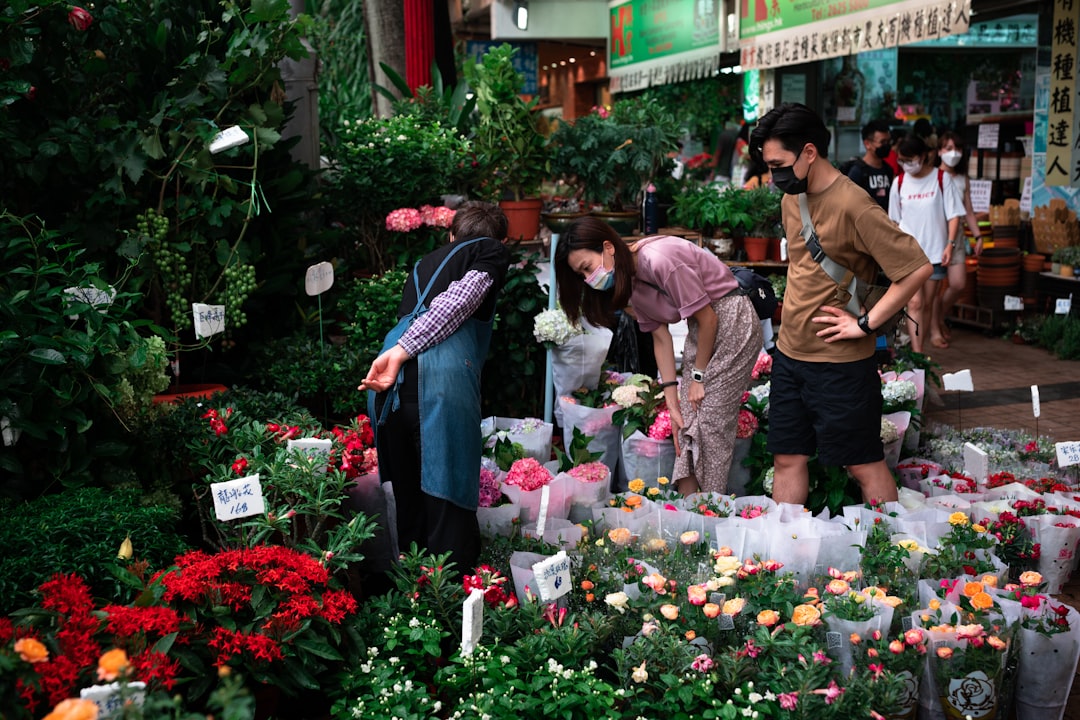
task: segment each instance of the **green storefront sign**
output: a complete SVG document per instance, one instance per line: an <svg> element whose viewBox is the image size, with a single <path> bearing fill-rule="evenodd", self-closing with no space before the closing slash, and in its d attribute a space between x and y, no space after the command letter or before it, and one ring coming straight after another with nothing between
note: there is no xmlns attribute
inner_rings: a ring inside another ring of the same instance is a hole
<svg viewBox="0 0 1080 720"><path fill-rule="evenodd" d="M740 38L744 39L784 29L789 29L827 19L840 18L866 10L881 8L900 3L906 0L743 0L740 22Z"/></svg>
<svg viewBox="0 0 1080 720"><path fill-rule="evenodd" d="M668 57L693 50L718 47L720 40L720 0L630 0L626 2L610 5L609 67L614 69L645 61Z"/></svg>

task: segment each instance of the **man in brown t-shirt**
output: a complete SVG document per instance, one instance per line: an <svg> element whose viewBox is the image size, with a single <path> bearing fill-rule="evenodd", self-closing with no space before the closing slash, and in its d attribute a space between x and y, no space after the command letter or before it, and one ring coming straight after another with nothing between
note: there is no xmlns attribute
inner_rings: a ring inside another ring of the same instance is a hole
<svg viewBox="0 0 1080 720"><path fill-rule="evenodd" d="M786 103L764 115L751 135L750 152L770 167L773 183L788 195L782 202L783 223L789 247L788 278L771 384L768 448L774 455L774 500L804 505L809 491L808 459L816 452L823 465L845 465L859 483L865 500L896 500L897 487L885 461L880 436L881 396L880 381L874 360L876 328L901 309L933 270L916 240L900 230L866 192L843 175L826 159L831 135L819 116L804 104ZM811 256L803 241L798 196L806 193L811 219L826 255L867 282L873 282L879 267L892 283L883 298L869 311L857 317L848 312L838 286Z"/></svg>

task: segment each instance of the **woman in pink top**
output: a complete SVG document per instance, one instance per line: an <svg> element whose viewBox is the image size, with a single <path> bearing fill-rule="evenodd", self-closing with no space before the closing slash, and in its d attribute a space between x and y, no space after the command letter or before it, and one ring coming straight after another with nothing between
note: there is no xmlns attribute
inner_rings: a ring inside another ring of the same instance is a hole
<svg viewBox="0 0 1080 720"><path fill-rule="evenodd" d="M739 408L763 340L759 320L749 299L742 293L733 274L715 255L684 239L670 236L650 236L628 245L610 225L587 216L573 223L560 238L554 263L560 303L572 323L582 316L597 326L614 327L619 309L632 313L643 331L652 333L654 353L671 418L678 456L673 474L683 495L700 490L725 493L734 445ZM677 380L674 347L668 325L686 319L689 331L683 351L681 385Z"/></svg>

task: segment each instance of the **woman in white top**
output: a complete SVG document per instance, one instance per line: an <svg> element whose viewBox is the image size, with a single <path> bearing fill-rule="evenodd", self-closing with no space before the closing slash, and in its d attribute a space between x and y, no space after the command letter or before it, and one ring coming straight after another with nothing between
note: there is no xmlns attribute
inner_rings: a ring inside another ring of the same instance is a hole
<svg viewBox="0 0 1080 720"><path fill-rule="evenodd" d="M916 239L933 266L933 272L922 288L912 297L907 306L908 328L912 350L920 353L924 352L924 336L929 333L931 346L942 348L949 346L939 330L939 321L934 315L934 302L940 280L946 277L946 268L951 261L954 244L959 230L959 219L964 213L962 197L952 176L930 165L930 149L921 137L910 135L899 143L897 150L901 172L894 180L890 190L889 215L901 228Z"/></svg>
<svg viewBox="0 0 1080 720"><path fill-rule="evenodd" d="M968 160L963 139L952 131L943 133L940 139L939 152L941 166L959 188L963 201L965 213L963 218L971 235L976 239L975 255L982 254L982 240L970 197L970 188L967 181ZM958 231L953 251L951 261L947 269L948 286L942 294L935 297L935 316L938 320L940 334L948 341L949 333L946 321L956 301L965 288L967 274L965 264L968 244L964 234Z"/></svg>

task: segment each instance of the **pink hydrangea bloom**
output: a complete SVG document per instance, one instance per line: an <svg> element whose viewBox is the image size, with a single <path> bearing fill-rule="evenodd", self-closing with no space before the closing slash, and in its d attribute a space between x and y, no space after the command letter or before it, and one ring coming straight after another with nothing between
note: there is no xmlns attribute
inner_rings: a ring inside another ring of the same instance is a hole
<svg viewBox="0 0 1080 720"><path fill-rule="evenodd" d="M434 207L432 212L432 216L430 221L425 220L425 223L432 226L442 228L449 228L454 218L456 211L444 206Z"/></svg>
<svg viewBox="0 0 1080 720"><path fill-rule="evenodd" d="M583 463L572 468L567 472L570 476L583 483L592 483L603 482L607 480L610 472L606 465L598 461Z"/></svg>
<svg viewBox="0 0 1080 720"><path fill-rule="evenodd" d="M670 412L666 409L659 412L655 420L648 430L648 437L654 440L664 440L672 436L672 430Z"/></svg>
<svg viewBox="0 0 1080 720"><path fill-rule="evenodd" d="M494 507L500 500L502 496L501 483L496 472L487 468L481 468L480 473L479 496L479 507Z"/></svg>
<svg viewBox="0 0 1080 720"><path fill-rule="evenodd" d="M744 408L739 410L736 438L748 438L753 436L757 431L759 426L759 422L756 416L750 411Z"/></svg>
<svg viewBox="0 0 1080 720"><path fill-rule="evenodd" d="M413 208L399 208L389 213L386 217L385 221L387 230L398 232L409 232L418 228L423 224L421 212Z"/></svg>
<svg viewBox="0 0 1080 720"><path fill-rule="evenodd" d="M762 350L759 354L752 371L752 379L759 379L763 376L771 374L772 364L772 356L768 353Z"/></svg>
<svg viewBox="0 0 1080 720"><path fill-rule="evenodd" d="M527 457L515 461L507 472L506 483L510 485L514 485L526 491L535 491L548 484L552 478L551 474L536 458Z"/></svg>

